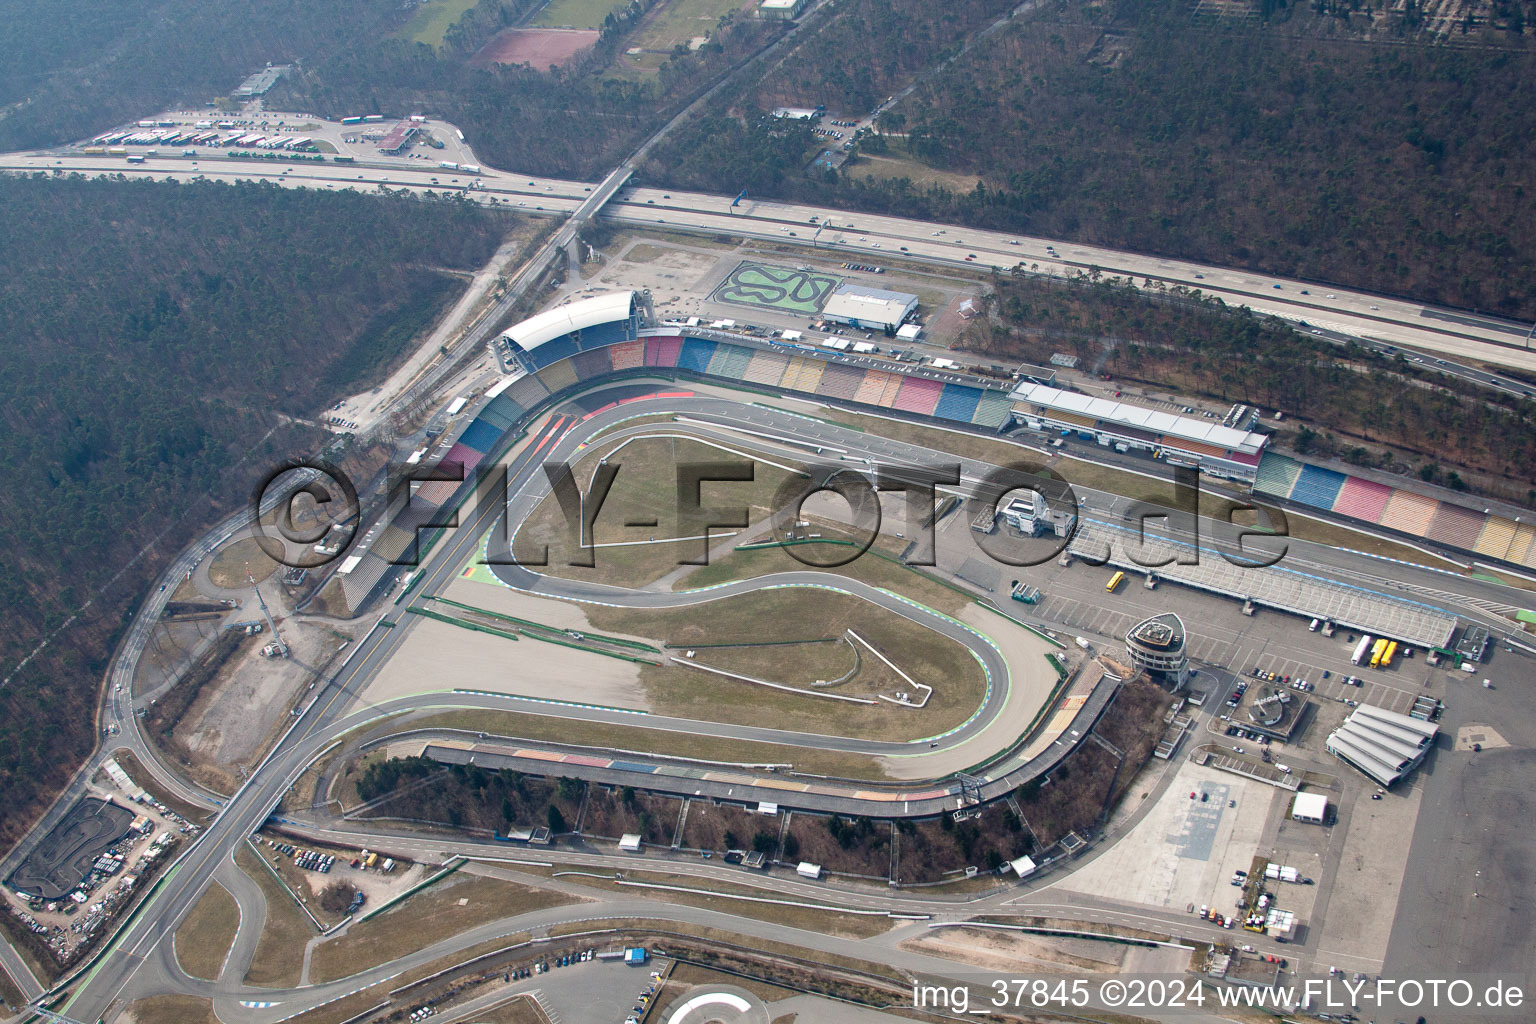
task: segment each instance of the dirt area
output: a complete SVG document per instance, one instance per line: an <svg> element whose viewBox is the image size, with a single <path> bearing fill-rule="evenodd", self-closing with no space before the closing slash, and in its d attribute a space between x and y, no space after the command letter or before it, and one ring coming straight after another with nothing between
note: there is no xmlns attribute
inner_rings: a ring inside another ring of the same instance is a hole
<svg viewBox="0 0 1536 1024"><path fill-rule="evenodd" d="M615 248L621 255L606 262L594 280L594 286L605 289L642 288L652 290L658 315L669 315L672 307L683 302L685 298L710 291L712 279L723 272L723 266L731 262L718 251L699 251L691 241L688 248L662 245L646 241L635 243L626 250Z"/></svg>
<svg viewBox="0 0 1536 1024"><path fill-rule="evenodd" d="M249 587L248 573L259 583L271 576L278 566L276 562L265 554L257 540L252 537L247 537L223 547L213 556L208 566L208 577L215 586L224 589L236 589Z"/></svg>
<svg viewBox="0 0 1536 1024"><path fill-rule="evenodd" d="M222 1024L214 1013L211 1000L192 996L164 995L135 1001L114 1019L115 1024Z"/></svg>
<svg viewBox="0 0 1536 1024"><path fill-rule="evenodd" d="M319 983L337 979L411 953L483 923L540 909L574 903L572 897L486 877L475 877L461 874L453 877L374 918L351 925L337 937L321 943L314 949L310 971L311 982Z"/></svg>
<svg viewBox="0 0 1536 1024"><path fill-rule="evenodd" d="M770 859L777 847L782 818L778 815L765 815L740 805L715 804L705 800L690 800L681 841L683 848L695 850L711 850L723 853L732 848L753 850L758 834L765 834L772 837L775 846L767 852Z"/></svg>
<svg viewBox="0 0 1536 1024"><path fill-rule="evenodd" d="M289 709L297 694L305 693L322 676L356 628L291 617L280 624L283 639L291 649L289 658L265 658L261 650L267 638L265 633L247 639L240 652L199 693L174 733L176 738L187 749L196 764L227 785L238 785L240 766L248 766L261 757L273 732L287 726Z"/></svg>
<svg viewBox="0 0 1536 1024"><path fill-rule="evenodd" d="M674 834L682 804L681 799L638 791L630 787L618 788L590 784L581 813L580 831L587 837L617 839L626 834L641 834L644 844L669 846Z"/></svg>
<svg viewBox="0 0 1536 1024"><path fill-rule="evenodd" d="M1117 972L1122 964L1117 947L1109 943L1030 935L1020 932L974 928L946 928L900 944L902 949L938 956L972 965L979 969L994 971L1062 972L1072 974Z"/></svg>
<svg viewBox="0 0 1536 1024"><path fill-rule="evenodd" d="M539 71L567 63L578 53L597 42L599 32L590 30L564 29L530 29L508 28L498 33L467 61L472 67L485 67L495 64L528 64Z"/></svg>
<svg viewBox="0 0 1536 1024"><path fill-rule="evenodd" d="M549 1019L530 996L519 995L493 1009L479 1012L473 1017L477 1024L549 1024Z"/></svg>
<svg viewBox="0 0 1536 1024"><path fill-rule="evenodd" d="M193 977L211 981L217 980L239 925L240 913L234 897L216 881L208 887L174 936L176 958L183 970Z"/></svg>
<svg viewBox="0 0 1536 1024"><path fill-rule="evenodd" d="M422 617L361 697L365 704L375 704L401 697L459 687L541 698L571 700L614 707L649 710L649 703L639 685L640 665L590 652L526 639L513 640ZM486 600L487 592L498 590L509 597L523 597L510 590L459 581L449 587L447 593L464 600L464 587L476 588L467 601L563 628L589 629L576 606L567 606L574 614L546 614L560 603L531 598L520 601ZM525 671L528 658L537 659L538 673ZM568 626L550 621L555 618L582 624ZM522 611L508 610L507 606L522 606Z"/></svg>

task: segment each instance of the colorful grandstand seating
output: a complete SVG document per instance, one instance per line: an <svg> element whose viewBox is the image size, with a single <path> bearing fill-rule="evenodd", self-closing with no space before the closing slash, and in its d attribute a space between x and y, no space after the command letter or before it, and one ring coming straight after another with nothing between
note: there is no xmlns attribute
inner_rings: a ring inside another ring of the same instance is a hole
<svg viewBox="0 0 1536 1024"><path fill-rule="evenodd" d="M1006 392L993 390L985 390L971 421L975 425L993 428L1001 428L1011 417L1012 403Z"/></svg>
<svg viewBox="0 0 1536 1024"><path fill-rule="evenodd" d="M449 502L458 490L466 485L464 481L432 481L418 485L411 499L413 503L419 502L439 508ZM474 477L470 471L471 467L465 466L467 485L473 486Z"/></svg>
<svg viewBox="0 0 1536 1024"><path fill-rule="evenodd" d="M679 369L700 373L706 372L716 347L716 343L708 340L689 338L683 342L676 364Z"/></svg>
<svg viewBox="0 0 1536 1024"><path fill-rule="evenodd" d="M607 349L598 349L580 353L571 360L578 379L585 381L604 375L612 371L611 352Z"/></svg>
<svg viewBox="0 0 1536 1024"><path fill-rule="evenodd" d="M597 325L583 329L580 333L579 343L581 351L587 351L609 346L628 340L630 336L629 325L626 321L622 322Z"/></svg>
<svg viewBox="0 0 1536 1024"><path fill-rule="evenodd" d="M545 367L538 372L539 379L552 393L557 392L576 383L578 379L572 361L566 359Z"/></svg>
<svg viewBox="0 0 1536 1024"><path fill-rule="evenodd" d="M540 369L560 360L571 357L579 350L577 340L569 334L542 344L526 355L525 362L535 369Z"/></svg>
<svg viewBox="0 0 1536 1024"><path fill-rule="evenodd" d="M1508 559L1519 564L1536 565L1536 526L1528 523L1520 523L1517 527L1509 548Z"/></svg>
<svg viewBox="0 0 1536 1024"><path fill-rule="evenodd" d="M891 404L893 408L926 416L933 413L946 389L942 382L926 378L906 377L899 382L898 390Z"/></svg>
<svg viewBox="0 0 1536 1024"><path fill-rule="evenodd" d="M821 360L805 356L794 356L783 376L780 386L790 390L814 393L827 364Z"/></svg>
<svg viewBox="0 0 1536 1024"><path fill-rule="evenodd" d="M354 609L360 607L391 566L389 562L370 551L362 556L359 562L350 573L340 575L342 591L348 606Z"/></svg>
<svg viewBox="0 0 1536 1024"><path fill-rule="evenodd" d="M1347 478L1345 474L1311 465L1305 465L1290 496L1292 501L1324 509L1331 509L1339 492Z"/></svg>
<svg viewBox="0 0 1536 1024"><path fill-rule="evenodd" d="M1294 459L1267 451L1260 461L1253 489L1255 492L1273 495L1282 498L1288 498L1301 471L1302 464Z"/></svg>
<svg viewBox="0 0 1536 1024"><path fill-rule="evenodd" d="M1090 417L1061 410L1052 410L1050 414L1051 418L1057 420L1068 423L1075 424L1088 429L1097 429L1097 421Z"/></svg>
<svg viewBox="0 0 1536 1024"><path fill-rule="evenodd" d="M1183 451L1193 454L1218 458L1227 458L1227 450L1211 444L1167 435L1163 435L1158 439L1158 443L1165 448L1170 448L1176 451Z"/></svg>
<svg viewBox="0 0 1536 1024"><path fill-rule="evenodd" d="M645 349L645 342L640 340L616 344L611 350L611 358L614 371L638 368L644 365Z"/></svg>
<svg viewBox="0 0 1536 1024"><path fill-rule="evenodd" d="M520 421L527 409L520 403L513 401L509 396L510 388L508 392L496 397L481 410L476 422L485 422L499 435ZM547 396L547 391L540 386L539 391L542 396Z"/></svg>
<svg viewBox="0 0 1536 1024"><path fill-rule="evenodd" d="M715 356L711 359L707 374L733 380L740 380L751 361L753 350L737 345L722 343L717 345Z"/></svg>
<svg viewBox="0 0 1536 1024"><path fill-rule="evenodd" d="M483 454L489 451L499 438L512 425L500 426L482 417L478 418L461 434L455 447L465 446Z"/></svg>
<svg viewBox="0 0 1536 1024"><path fill-rule="evenodd" d="M1380 525L1413 536L1425 536L1440 502L1414 492L1396 489L1390 499L1379 520Z"/></svg>
<svg viewBox="0 0 1536 1024"><path fill-rule="evenodd" d="M823 373L815 393L828 397L844 399L853 399L860 387L865 375L863 371L849 366L837 364L829 364Z"/></svg>
<svg viewBox="0 0 1536 1024"><path fill-rule="evenodd" d="M747 382L772 387L778 386L790 361L788 357L778 353L759 351L753 355L748 367L742 373L742 379Z"/></svg>
<svg viewBox="0 0 1536 1024"><path fill-rule="evenodd" d="M464 444L462 437L459 442L454 444L437 464L445 466L456 463L462 466L466 477L470 475L475 467L483 460L486 453Z"/></svg>
<svg viewBox="0 0 1536 1024"><path fill-rule="evenodd" d="M1503 559L1508 557L1516 534L1517 523L1502 516L1488 516L1482 531L1473 547L1474 552L1491 557Z"/></svg>
<svg viewBox="0 0 1536 1024"><path fill-rule="evenodd" d="M667 337L654 337L646 339L645 365L655 367L676 367L679 352L682 345L682 338L677 335Z"/></svg>
<svg viewBox="0 0 1536 1024"><path fill-rule="evenodd" d="M1483 528L1485 516L1481 513L1443 500L1424 536L1429 540L1468 550L1472 549Z"/></svg>
<svg viewBox="0 0 1536 1024"><path fill-rule="evenodd" d="M943 388L942 394L931 413L936 417L960 422L971 423L984 394L983 389L946 382Z"/></svg>
<svg viewBox="0 0 1536 1024"><path fill-rule="evenodd" d="M502 395L525 409L532 409L550 395L546 386L535 375L528 375L513 383Z"/></svg>
<svg viewBox="0 0 1536 1024"><path fill-rule="evenodd" d="M1377 523L1391 496L1394 489L1386 485L1356 477L1350 476L1341 488L1333 506L1334 512L1372 523Z"/></svg>
<svg viewBox="0 0 1536 1024"><path fill-rule="evenodd" d="M853 399L857 402L869 405L880 405L885 397L886 390L894 375L878 370L867 370L857 386Z"/></svg>

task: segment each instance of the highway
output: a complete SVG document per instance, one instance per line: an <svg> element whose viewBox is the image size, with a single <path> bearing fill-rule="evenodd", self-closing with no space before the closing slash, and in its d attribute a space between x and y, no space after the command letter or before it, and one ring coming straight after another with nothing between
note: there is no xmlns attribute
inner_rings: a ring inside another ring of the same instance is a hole
<svg viewBox="0 0 1536 1024"><path fill-rule="evenodd" d="M430 163L380 157L352 165L229 158L217 150L203 150L198 157L160 156L132 165L110 156L89 156L71 149L52 152L0 154L0 170L123 174L132 177L269 181L292 187L374 189L378 187L456 193L533 214L592 213L603 190L617 192L600 212L607 218L630 226L737 236L828 250L839 258L867 262L914 261L985 274L1023 264L1027 271L1060 276L1096 268L1105 275L1200 290L1225 302L1285 318L1330 338L1352 337L1380 347L1411 347L1430 354L1426 367L1527 397L1536 389L1475 364L1488 363L1536 374L1536 352L1531 347L1532 325L1326 285L1076 243L900 218L749 199L733 209L733 197L646 188L621 188L629 163L597 185L489 169L477 177L440 169Z"/></svg>

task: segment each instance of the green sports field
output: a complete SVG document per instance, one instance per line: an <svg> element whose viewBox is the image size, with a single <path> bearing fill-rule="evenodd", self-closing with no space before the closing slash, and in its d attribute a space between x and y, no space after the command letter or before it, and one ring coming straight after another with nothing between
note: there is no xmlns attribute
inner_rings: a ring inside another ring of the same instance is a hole
<svg viewBox="0 0 1536 1024"><path fill-rule="evenodd" d="M711 296L714 301L750 306L765 307L791 313L812 314L819 312L827 298L841 282L841 278L815 272L744 261L732 270Z"/></svg>

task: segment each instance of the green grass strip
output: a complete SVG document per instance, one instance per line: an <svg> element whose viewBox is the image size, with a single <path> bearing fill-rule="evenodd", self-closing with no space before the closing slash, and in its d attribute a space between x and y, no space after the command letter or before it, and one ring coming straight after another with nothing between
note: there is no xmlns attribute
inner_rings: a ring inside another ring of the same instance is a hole
<svg viewBox="0 0 1536 1024"><path fill-rule="evenodd" d="M503 613L488 610L440 596L434 596L427 599L438 601L459 608L522 626L558 634L567 634L567 630ZM643 650L653 653L660 653L660 648L638 641L593 633L583 633L584 636L619 646Z"/></svg>
<svg viewBox="0 0 1536 1024"><path fill-rule="evenodd" d="M516 641L520 639L518 635L512 632L500 630L490 626L474 623L413 605L406 608L406 612L430 618L463 628L474 630Z"/></svg>

